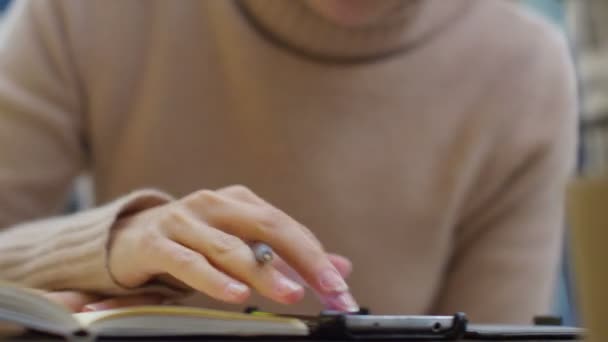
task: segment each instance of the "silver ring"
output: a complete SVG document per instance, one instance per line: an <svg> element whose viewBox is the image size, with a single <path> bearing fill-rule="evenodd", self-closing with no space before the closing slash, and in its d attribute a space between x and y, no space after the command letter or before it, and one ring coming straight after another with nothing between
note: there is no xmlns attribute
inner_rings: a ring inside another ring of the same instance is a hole
<svg viewBox="0 0 608 342"><path fill-rule="evenodd" d="M256 260L261 264L265 264L269 263L273 260L274 256L274 253L271 247L264 243L258 242L251 244L251 247L254 254Z"/></svg>

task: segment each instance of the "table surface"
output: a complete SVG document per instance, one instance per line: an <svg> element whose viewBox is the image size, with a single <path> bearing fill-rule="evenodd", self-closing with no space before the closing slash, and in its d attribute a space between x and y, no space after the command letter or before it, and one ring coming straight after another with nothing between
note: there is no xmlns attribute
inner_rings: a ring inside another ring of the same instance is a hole
<svg viewBox="0 0 608 342"><path fill-rule="evenodd" d="M206 338L186 337L188 338L170 339L165 338L147 339L142 338L126 339L119 339L115 338L111 339L105 339L101 338L96 341L107 341L135 341L139 342L148 341L188 341L195 342L197 341L212 342L291 342L298 341L296 342L306 341L301 339L296 340L284 339L240 339L236 338L228 339L212 339ZM31 336L18 337L7 339L0 339L4 341L27 342L32 341L54 342L59 341L64 341L64 339L38 335L29 335ZM581 341L583 340L561 339L547 339L549 340L538 339L522 340L518 339L517 342L566 342ZM482 341L503 342L509 342L515 340L507 340L493 339L489 340L469 339L465 339L461 340L454 340L461 342L478 342ZM447 340L401 340L408 342L444 342ZM339 340L317 340L311 339L310 342L353 342L348 340L341 341ZM367 340L366 342L386 342L386 340L382 341ZM89 341L89 339L84 339L85 341Z"/></svg>
<svg viewBox="0 0 608 342"><path fill-rule="evenodd" d="M193 342L197 341L212 342L219 342L214 340L202 339L189 338L185 339L156 339L152 340L140 339L114 339L106 340L102 339L96 340L101 342L108 341L116 342L117 341L126 341L124 342L132 341L136 342L151 341L189 341ZM30 336L32 337L16 338L6 339L2 339L2 341L17 342L28 342L33 341L50 342L65 341L64 339L56 338L46 338L38 336ZM514 341L521 342L572 342L573 340L552 340L516 340ZM456 340L459 342L479 342L483 340ZM427 340L422 341L408 340L404 340L404 342L434 342ZM510 342L515 340L491 340L493 342ZM259 340L256 342L278 342L276 341L267 341ZM227 340L234 342L239 342L239 340ZM442 341L434 341L437 342L447 342L444 340ZM334 341L325 341L328 342L336 342ZM322 340L317 342L323 342Z"/></svg>
<svg viewBox="0 0 608 342"><path fill-rule="evenodd" d="M519 327L484 325L486 326L469 325L467 329L466 338L455 340L448 339L447 341L478 342L483 341L503 342L512 341L527 342L548 342L583 341L584 329L558 326L534 326L523 329ZM338 337L334 338L297 336L290 337L278 336L274 337L262 336L256 337L228 336L224 337L204 336L165 337L157 336L151 338L147 337L131 338L118 338L98 337L96 341L194 341L217 342L390 342L401 341L422 342L445 341L440 339L435 340L430 337L423 339L405 338L399 339L397 335L390 335L391 338L376 337L368 336L360 339L342 338ZM66 339L47 334L33 332L29 332L23 335L7 338L0 335L0 340L7 341L62 341ZM81 337L74 336L73 340L94 341L94 336L86 335ZM526 334L526 339L521 335L522 331Z"/></svg>

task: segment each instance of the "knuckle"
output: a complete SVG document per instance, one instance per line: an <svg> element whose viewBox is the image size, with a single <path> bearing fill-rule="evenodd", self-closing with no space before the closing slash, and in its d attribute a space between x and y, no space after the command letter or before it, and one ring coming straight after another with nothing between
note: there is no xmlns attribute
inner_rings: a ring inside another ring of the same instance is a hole
<svg viewBox="0 0 608 342"><path fill-rule="evenodd" d="M159 234L155 233L146 233L148 234L143 234L139 242L140 248L139 250L148 251L150 251L154 253L162 247L163 236Z"/></svg>
<svg viewBox="0 0 608 342"><path fill-rule="evenodd" d="M248 202L259 202L260 200L258 196L251 190L247 187L243 185L238 184L236 185L232 185L222 189L218 191L220 193L235 199L242 200Z"/></svg>
<svg viewBox="0 0 608 342"><path fill-rule="evenodd" d="M175 206L167 210L164 216L164 223L169 224L173 224L177 222L183 222L185 221L184 212L177 207Z"/></svg>
<svg viewBox="0 0 608 342"><path fill-rule="evenodd" d="M184 204L191 208L210 207L219 205L223 204L224 201L220 195L213 191L209 190L200 190L188 196L184 200Z"/></svg>
<svg viewBox="0 0 608 342"><path fill-rule="evenodd" d="M234 193L247 194L253 195L253 192L247 187L243 185L239 184L234 184L236 185L232 185L225 188L226 191Z"/></svg>
<svg viewBox="0 0 608 342"><path fill-rule="evenodd" d="M170 235L177 235L185 229L190 229L190 224L189 219L184 211L177 207L174 207L167 210L165 214L161 220L161 229L165 234Z"/></svg>

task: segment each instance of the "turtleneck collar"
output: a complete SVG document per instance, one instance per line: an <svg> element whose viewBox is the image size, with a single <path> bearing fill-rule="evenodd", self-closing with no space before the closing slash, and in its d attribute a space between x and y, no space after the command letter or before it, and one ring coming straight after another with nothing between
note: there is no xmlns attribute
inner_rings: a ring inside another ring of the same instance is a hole
<svg viewBox="0 0 608 342"><path fill-rule="evenodd" d="M273 43L305 57L325 62L344 63L351 63L375 61L406 52L432 37L437 32L443 29L465 12L471 0L405 0L411 4L402 6L385 21L359 28L351 28L339 26L313 11L303 0L236 0L239 7L252 26Z"/></svg>

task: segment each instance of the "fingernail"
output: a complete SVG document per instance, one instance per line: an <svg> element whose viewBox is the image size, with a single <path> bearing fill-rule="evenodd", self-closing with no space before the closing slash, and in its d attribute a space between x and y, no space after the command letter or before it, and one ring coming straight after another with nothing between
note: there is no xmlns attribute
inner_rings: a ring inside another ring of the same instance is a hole
<svg viewBox="0 0 608 342"><path fill-rule="evenodd" d="M359 307L350 293L345 292L336 296L324 297L322 302L326 305L327 309L334 310L350 312L354 312L359 311Z"/></svg>
<svg viewBox="0 0 608 342"><path fill-rule="evenodd" d="M319 284L322 290L326 292L344 292L348 290L348 287L343 278L339 274L336 270L332 269L327 269L321 273L319 280Z"/></svg>
<svg viewBox="0 0 608 342"><path fill-rule="evenodd" d="M276 292L281 296L286 296L292 294L296 292L300 292L304 289L303 288L302 286L286 278L280 277L276 285Z"/></svg>
<svg viewBox="0 0 608 342"><path fill-rule="evenodd" d="M95 303L93 304L88 304L83 307L81 311L83 312L87 312L98 311L109 309L108 305L107 305L103 303Z"/></svg>
<svg viewBox="0 0 608 342"><path fill-rule="evenodd" d="M338 301L342 306L343 310L351 312L354 312L359 311L359 307L350 293L346 292L341 294L338 297Z"/></svg>
<svg viewBox="0 0 608 342"><path fill-rule="evenodd" d="M248 287L246 285L238 283L230 283L226 288L226 292L232 297L239 298L243 297L248 291Z"/></svg>

